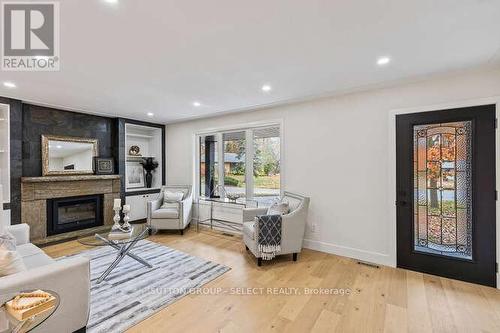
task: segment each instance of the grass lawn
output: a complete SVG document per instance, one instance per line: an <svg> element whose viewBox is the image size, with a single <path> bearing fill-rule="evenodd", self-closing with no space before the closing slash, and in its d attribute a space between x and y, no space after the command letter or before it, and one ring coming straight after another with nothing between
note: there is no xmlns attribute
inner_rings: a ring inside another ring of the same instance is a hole
<svg viewBox="0 0 500 333"><path fill-rule="evenodd" d="M257 188L278 189L280 188L280 176L278 175L274 175L270 176L261 176L255 177L254 175L254 186ZM230 174L226 177L230 177L238 180L240 184L239 183L238 187L241 187L245 180L245 176L243 175L234 175Z"/></svg>
<svg viewBox="0 0 500 333"><path fill-rule="evenodd" d="M448 216L455 216L455 201L445 200L442 203L442 207L443 215ZM441 213L441 208L439 207L429 207L429 214L432 215L440 215ZM458 206L457 208L461 209L465 209L467 207Z"/></svg>

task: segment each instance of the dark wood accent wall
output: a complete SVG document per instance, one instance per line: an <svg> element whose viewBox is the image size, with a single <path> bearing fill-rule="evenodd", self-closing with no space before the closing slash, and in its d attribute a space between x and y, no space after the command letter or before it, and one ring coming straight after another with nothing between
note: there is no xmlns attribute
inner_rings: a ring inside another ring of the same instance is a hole
<svg viewBox="0 0 500 333"><path fill-rule="evenodd" d="M42 175L41 150L41 134L94 138L99 139L99 157L110 157L115 159L115 173L122 176L120 194L123 200L125 196L124 181L125 159L125 123L132 123L164 128L162 133L166 130L164 125L156 124L121 118L115 118L92 115L23 103L22 101L3 97L0 96L0 103L10 104L10 116L11 140L10 144L11 152L11 168L10 172L11 182L11 196L10 205L6 205L5 209L11 209L11 224L21 223L21 177L37 177ZM165 184L165 156L163 156L163 184ZM163 145L165 141L165 137L163 133Z"/></svg>
<svg viewBox="0 0 500 333"><path fill-rule="evenodd" d="M41 135L53 135L70 136L88 138L95 138L99 140L99 157L115 157L113 151L115 131L115 119L111 118L66 111L28 104L23 104L23 163L22 168L24 177L36 177L42 175L41 147Z"/></svg>

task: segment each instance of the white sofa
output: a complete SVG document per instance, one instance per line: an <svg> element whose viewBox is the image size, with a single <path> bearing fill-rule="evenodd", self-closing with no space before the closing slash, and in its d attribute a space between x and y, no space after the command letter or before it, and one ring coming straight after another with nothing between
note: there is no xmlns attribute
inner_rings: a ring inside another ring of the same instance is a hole
<svg viewBox="0 0 500 333"><path fill-rule="evenodd" d="M189 185L170 185L163 187L156 200L149 201L147 204L147 224L153 228L160 230L179 230L182 236L184 230L191 221L192 213L191 215L193 202L192 195L192 187ZM183 192L184 194L182 199L176 208L161 208L164 196L164 191L179 192Z"/></svg>
<svg viewBox="0 0 500 333"><path fill-rule="evenodd" d="M289 254L293 254L293 260L297 261L297 256L301 251L304 237L310 198L301 195L285 191L283 199L289 203L290 210L288 214L282 216L282 231L281 250L279 255ZM249 249L257 259L258 266L261 266L262 262L261 254L258 248L258 225L254 218L259 215L265 215L267 212L267 208L245 208L243 211L243 240L248 251Z"/></svg>
<svg viewBox="0 0 500 333"><path fill-rule="evenodd" d="M55 291L60 297L60 305L54 314L37 328L35 332L72 332L76 331L83 332L86 326L89 314L90 290L90 264L88 258L70 258L56 261L50 257L37 247L29 242L29 227L26 223L5 227L15 237L17 249L23 260L27 270L0 278L0 296L7 297L12 294L28 290L38 289Z"/></svg>

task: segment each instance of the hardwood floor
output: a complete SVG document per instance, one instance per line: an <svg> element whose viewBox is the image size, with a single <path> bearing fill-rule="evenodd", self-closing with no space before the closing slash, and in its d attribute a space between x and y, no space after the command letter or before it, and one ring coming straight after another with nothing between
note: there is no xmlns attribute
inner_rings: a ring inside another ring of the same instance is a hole
<svg viewBox="0 0 500 333"><path fill-rule="evenodd" d="M357 264L355 260L305 249L296 263L291 261L291 256L285 256L269 263L264 262L262 267L257 267L255 260L245 249L241 239L207 231L196 232L192 229L183 235L166 233L153 236L149 240L229 266L231 270L205 286L213 291L221 287L221 293L214 295L189 295L174 303L132 328L127 332L350 332L500 332L500 290L400 269L386 267L374 268ZM43 248L49 255L56 257L78 252L87 248L74 241ZM350 290L350 294L322 295L304 294L305 288L317 288ZM258 295L244 295L232 294L232 288L263 288L264 292ZM266 293L267 288L281 288L282 292L296 290L284 288L298 288L300 295L274 295Z"/></svg>

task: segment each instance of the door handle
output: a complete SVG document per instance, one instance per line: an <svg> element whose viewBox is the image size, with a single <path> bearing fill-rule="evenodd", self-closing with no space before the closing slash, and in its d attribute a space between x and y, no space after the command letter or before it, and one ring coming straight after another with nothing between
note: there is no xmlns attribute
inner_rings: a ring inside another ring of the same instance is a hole
<svg viewBox="0 0 500 333"><path fill-rule="evenodd" d="M407 201L401 200L400 201L396 200L395 205L398 206L405 206L407 205Z"/></svg>

